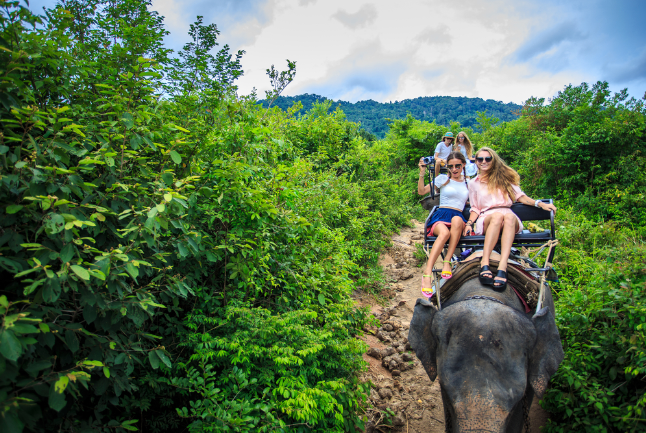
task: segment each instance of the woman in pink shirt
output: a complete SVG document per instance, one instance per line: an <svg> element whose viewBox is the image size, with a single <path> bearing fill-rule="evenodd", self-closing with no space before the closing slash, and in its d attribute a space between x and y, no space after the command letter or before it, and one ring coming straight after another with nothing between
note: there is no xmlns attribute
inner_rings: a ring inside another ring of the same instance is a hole
<svg viewBox="0 0 646 433"><path fill-rule="evenodd" d="M470 217L464 230L465 236L474 230L476 235L485 234L485 238L479 278L482 284L492 286L497 290L505 290L507 282L507 264L515 234L522 232L523 224L510 208L514 201L535 206L548 211L557 209L554 205L531 199L519 188L520 179L518 173L506 164L493 149L484 146L476 153L476 161L479 171L478 176L468 184L471 209ZM489 261L491 253L498 240L500 235L501 252L497 275L493 278L493 274L489 267ZM472 226L476 220L475 230Z"/></svg>

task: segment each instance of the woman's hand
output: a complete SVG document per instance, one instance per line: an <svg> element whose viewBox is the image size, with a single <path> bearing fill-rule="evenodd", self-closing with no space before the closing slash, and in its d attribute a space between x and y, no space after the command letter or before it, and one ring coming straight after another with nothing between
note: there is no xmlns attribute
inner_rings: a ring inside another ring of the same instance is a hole
<svg viewBox="0 0 646 433"><path fill-rule="evenodd" d="M471 225L465 225L465 227L463 231L463 236L468 236L473 230Z"/></svg>
<svg viewBox="0 0 646 433"><path fill-rule="evenodd" d="M418 165L420 170L420 175L423 175L425 173L426 165L424 163L423 158L424 157L420 158Z"/></svg>
<svg viewBox="0 0 646 433"><path fill-rule="evenodd" d="M557 208L552 203L548 203L540 202L538 206L542 209L548 211L552 211L556 212Z"/></svg>

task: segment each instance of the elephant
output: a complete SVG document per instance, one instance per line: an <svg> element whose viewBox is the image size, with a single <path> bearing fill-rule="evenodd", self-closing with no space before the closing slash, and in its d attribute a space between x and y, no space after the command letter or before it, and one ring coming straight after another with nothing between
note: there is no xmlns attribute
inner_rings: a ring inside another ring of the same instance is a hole
<svg viewBox="0 0 646 433"><path fill-rule="evenodd" d="M525 312L525 307L509 285L501 293L481 284L477 278L464 283L442 307L439 311L426 299L417 299L409 329L408 340L431 380L438 378L444 407L445 432L467 432L514 433L529 429L529 408L534 397L542 398L551 377L556 371L564 356L560 338L556 325L554 303L548 287L546 291L543 307L534 314Z"/></svg>

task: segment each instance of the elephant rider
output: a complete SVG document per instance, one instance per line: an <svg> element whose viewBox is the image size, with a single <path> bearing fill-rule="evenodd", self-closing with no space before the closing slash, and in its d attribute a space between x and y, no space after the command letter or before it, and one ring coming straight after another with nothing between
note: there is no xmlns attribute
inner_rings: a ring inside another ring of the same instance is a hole
<svg viewBox="0 0 646 433"><path fill-rule="evenodd" d="M517 172L507 165L493 149L484 146L476 153L476 162L479 172L478 176L470 182L468 186L471 209L470 216L464 231L465 236L474 230L476 235L485 234L485 238L479 278L482 285L492 286L496 290L501 291L506 288L507 280L507 264L515 234L522 232L523 224L510 208L513 203L517 201L524 204L535 206L547 211L556 211L556 206L529 198L519 187L520 178ZM489 267L489 261L492 250L500 238L501 247L498 271L495 277ZM472 226L476 220L475 228Z"/></svg>
<svg viewBox="0 0 646 433"><path fill-rule="evenodd" d="M434 157L436 162L435 165L435 176L437 177L440 171L440 167L446 165L447 157L452 151L452 143L454 139L453 133L449 131L444 134L442 138L442 141L438 143L435 149Z"/></svg>
<svg viewBox="0 0 646 433"><path fill-rule="evenodd" d="M432 268L448 240L449 244L445 258L450 259L462 234L466 220L462 214L468 195L468 190L466 176L466 158L461 152L452 152L447 157L448 176L443 174L435 178L435 190L441 190L440 205L433 213L428 225L429 236L437 237L429 254L429 258L424 270L421 287L422 294L427 297L432 297L435 291L432 285ZM424 185L425 166L422 157L418 163L420 170L418 185L418 194L423 195L430 193L431 185ZM452 275L450 260L444 260L441 277L448 280Z"/></svg>

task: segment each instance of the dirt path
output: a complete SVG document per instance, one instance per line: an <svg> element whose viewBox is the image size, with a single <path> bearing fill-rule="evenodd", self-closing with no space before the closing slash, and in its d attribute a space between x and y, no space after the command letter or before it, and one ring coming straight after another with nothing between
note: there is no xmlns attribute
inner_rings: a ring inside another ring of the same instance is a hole
<svg viewBox="0 0 646 433"><path fill-rule="evenodd" d="M402 229L400 233L392 236L392 245L381 257L379 263L391 280L390 288L385 290L383 294L390 299L387 306L383 307L363 298L358 302L370 305L373 313L381 323L380 328L371 328L363 340L371 347L363 357L369 364L369 370L363 378L372 382L375 386L371 389L370 398L373 408L369 412L370 421L367 425L366 433L386 432L427 433L444 433L444 417L442 401L438 381L431 382L423 368L411 350L407 340L408 330L416 300L422 296L420 290L422 269L417 266L418 262L414 254L416 248L414 243L423 243L423 222L413 221L415 227ZM540 433L540 427L546 423L548 414L541 408L535 399L530 410L531 433ZM441 259L436 263L436 267L441 266Z"/></svg>

